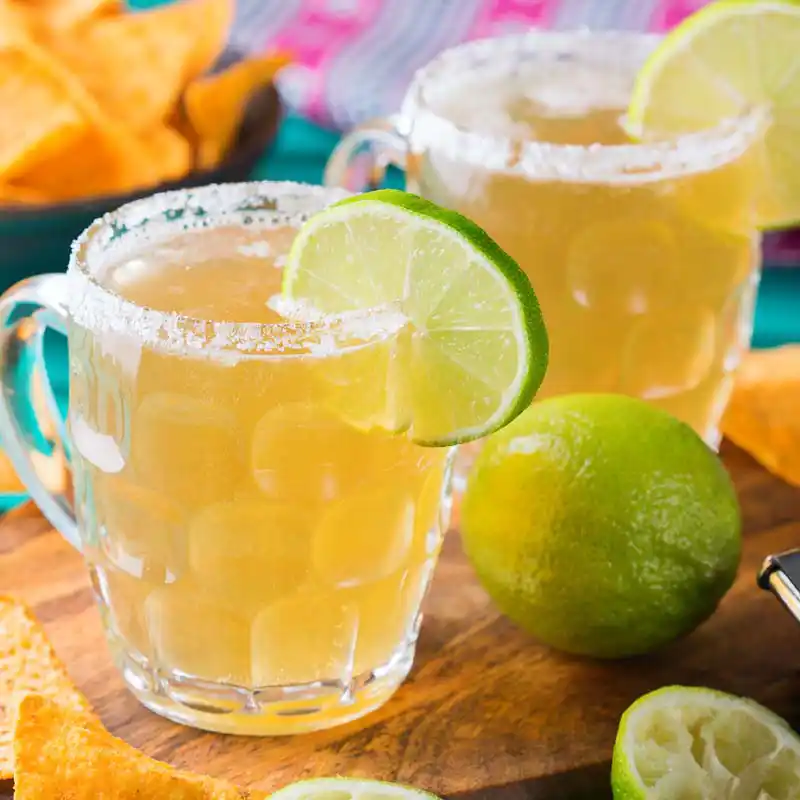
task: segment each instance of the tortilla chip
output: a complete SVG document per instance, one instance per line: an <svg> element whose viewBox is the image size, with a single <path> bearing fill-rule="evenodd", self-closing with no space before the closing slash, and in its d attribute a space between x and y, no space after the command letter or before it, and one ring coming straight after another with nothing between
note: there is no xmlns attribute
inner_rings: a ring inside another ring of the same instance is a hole
<svg viewBox="0 0 800 800"><path fill-rule="evenodd" d="M64 666L55 653L42 628L29 608L22 602L9 597L0 597L0 779L10 779L14 770L13 737L13 717L17 703L24 694L31 692L56 699L78 716L86 716L91 714L89 703L71 681Z"/></svg>
<svg viewBox="0 0 800 800"><path fill-rule="evenodd" d="M139 141L122 130L116 135L106 130L94 129L61 153L59 157L46 161L27 173L19 182L20 187L44 193L55 200L64 201L90 196L94 197L124 193L155 184L157 180L157 173L147 158L146 153Z"/></svg>
<svg viewBox="0 0 800 800"><path fill-rule="evenodd" d="M42 162L15 181L16 185L43 193L56 200L67 200L84 197L118 194L153 185L158 182L158 170L152 163L146 148L136 135L105 113L88 93L74 79L73 96L89 123L87 130L56 156Z"/></svg>
<svg viewBox="0 0 800 800"><path fill-rule="evenodd" d="M241 124L249 101L258 88L271 82L279 69L289 63L290 58L282 53L268 56L243 60L219 73L198 79L189 84L184 95L184 107L187 118L198 139L198 165L203 168L213 167L223 158L233 143Z"/></svg>
<svg viewBox="0 0 800 800"><path fill-rule="evenodd" d="M0 452L0 492L12 494L21 494L25 492L25 488L14 467L9 459L5 454Z"/></svg>
<svg viewBox="0 0 800 800"><path fill-rule="evenodd" d="M133 134L105 112L75 76L49 52L31 42L27 48L51 75L61 84L81 116L83 126L81 131L56 153L37 161L37 165L14 180L13 184L23 189L41 192L54 200L65 200L77 197L118 193L149 185L157 181L157 171L153 169L143 146Z"/></svg>
<svg viewBox="0 0 800 800"><path fill-rule="evenodd" d="M30 29L38 35L46 38L67 34L79 26L98 18L119 14L125 10L124 0L27 0L17 4L26 17Z"/></svg>
<svg viewBox="0 0 800 800"><path fill-rule="evenodd" d="M55 450L51 457L37 451L31 452L31 459L38 475L47 489L54 494L62 494L67 491L69 483L69 474L65 456L61 450ZM25 494L27 490L7 455L0 450L0 492L10 494Z"/></svg>
<svg viewBox="0 0 800 800"><path fill-rule="evenodd" d="M150 11L123 15L99 20L80 29L75 36L58 40L54 45L54 53L79 80L106 113L119 124L133 131L141 132L165 120L175 105L185 82L189 64L194 54L195 31L167 6Z"/></svg>
<svg viewBox="0 0 800 800"><path fill-rule="evenodd" d="M102 797L117 800L147 800L151 798L167 798L174 800L256 800L266 797L266 793L240 790L228 782L177 770L163 763L153 760L126 743L112 736L98 722L41 695L29 694L20 703L14 737L15 771L15 800L52 800L57 797L72 800L97 800Z"/></svg>
<svg viewBox="0 0 800 800"><path fill-rule="evenodd" d="M185 176L192 169L193 155L192 148L187 138L174 128L166 125L161 125L154 129L146 132L141 138L150 159L153 168L157 171L159 181L166 181L175 180Z"/></svg>
<svg viewBox="0 0 800 800"><path fill-rule="evenodd" d="M0 107L6 111L6 124L0 128L0 204L42 203L126 193L151 188L164 181L184 177L192 168L194 135L179 131L177 102L186 84L211 67L224 50L234 15L234 0L182 0L147 11L124 13L124 0L0 0Z"/></svg>
<svg viewBox="0 0 800 800"><path fill-rule="evenodd" d="M11 184L0 184L0 205L40 205L49 202L50 198L45 194L36 190Z"/></svg>
<svg viewBox="0 0 800 800"><path fill-rule="evenodd" d="M184 0L166 8L165 13L172 16L175 24L181 27L188 26L194 37L192 50L185 75L186 81L194 79L212 68L225 50L235 15L235 0Z"/></svg>
<svg viewBox="0 0 800 800"><path fill-rule="evenodd" d="M124 13L124 0L0 0L0 108L4 109L6 123L0 127L0 206L55 202L148 190L165 181L183 177L193 168L195 136L179 113L178 101L186 85L213 65L224 50L234 15L234 0L181 0L147 11Z"/></svg>
<svg viewBox="0 0 800 800"><path fill-rule="evenodd" d="M744 359L737 373L732 394L722 422L723 433L737 445L749 453L766 468L789 483L800 487L800 381L800 345L788 345L779 348L751 351Z"/></svg>
<svg viewBox="0 0 800 800"><path fill-rule="evenodd" d="M30 27L25 8L10 0L0 0L0 48L8 47L21 40L27 39L30 33Z"/></svg>
<svg viewBox="0 0 800 800"><path fill-rule="evenodd" d="M45 160L62 152L86 130L86 121L61 76L51 68L49 60L31 43L16 43L0 50L0 108L3 114L3 123L0 127L0 180L5 183Z"/></svg>

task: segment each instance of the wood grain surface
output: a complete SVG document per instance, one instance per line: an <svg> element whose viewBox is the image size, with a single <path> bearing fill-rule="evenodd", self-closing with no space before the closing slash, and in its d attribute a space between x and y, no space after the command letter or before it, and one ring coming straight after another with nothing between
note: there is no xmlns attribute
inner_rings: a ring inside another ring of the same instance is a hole
<svg viewBox="0 0 800 800"><path fill-rule="evenodd" d="M31 603L50 634L56 648L110 730L152 756L175 765L227 778L244 786L271 789L301 778L342 774L402 781L445 795L461 795L483 800L608 798L609 761L620 713L641 693L672 682L706 685L756 698L795 723L800 722L800 628L771 595L756 588L755 576L764 555L800 545L800 492L768 475L743 453L726 444L722 453L737 485L744 513L745 547L739 578L713 618L690 636L653 656L608 664L573 658L550 651L500 617L475 579L454 532L449 535L428 599L416 664L409 680L385 707L362 720L333 730L287 738L251 739L202 733L167 722L142 708L125 689L110 660L81 559L30 505L11 512L0 520L0 591L18 594Z"/></svg>

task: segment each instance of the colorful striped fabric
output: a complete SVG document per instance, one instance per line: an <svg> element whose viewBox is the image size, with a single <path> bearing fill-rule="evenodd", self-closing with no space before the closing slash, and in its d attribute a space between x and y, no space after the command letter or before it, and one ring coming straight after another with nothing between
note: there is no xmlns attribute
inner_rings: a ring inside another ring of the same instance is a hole
<svg viewBox="0 0 800 800"><path fill-rule="evenodd" d="M365 119L395 111L414 71L442 50L465 40L499 35L532 27L651 30L664 31L704 4L702 0L240 0L233 42L241 49L256 50L283 48L292 52L297 61L282 74L281 90L292 109L322 124L345 130Z"/></svg>

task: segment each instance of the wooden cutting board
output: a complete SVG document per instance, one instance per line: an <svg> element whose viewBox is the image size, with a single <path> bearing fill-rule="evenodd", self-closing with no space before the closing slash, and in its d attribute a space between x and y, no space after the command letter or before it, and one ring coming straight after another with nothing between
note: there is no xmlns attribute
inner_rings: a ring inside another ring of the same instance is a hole
<svg viewBox="0 0 800 800"><path fill-rule="evenodd" d="M225 777L245 786L270 789L301 778L342 774L402 781L442 794L501 800L608 798L609 760L620 714L636 697L652 689L674 683L706 685L756 698L795 723L800 722L800 628L771 595L755 587L755 575L765 555L800 545L800 492L768 475L741 451L727 445L722 452L737 485L744 513L745 547L739 578L714 617L691 636L656 655L610 664L562 656L545 648L498 615L461 552L457 534L449 535L429 598L415 667L407 683L384 708L360 721L333 730L290 738L250 739L202 733L167 722L148 712L126 691L109 658L86 575L80 558L29 505L0 519L0 591L19 594L32 604L72 673L111 731L153 756L178 766Z"/></svg>

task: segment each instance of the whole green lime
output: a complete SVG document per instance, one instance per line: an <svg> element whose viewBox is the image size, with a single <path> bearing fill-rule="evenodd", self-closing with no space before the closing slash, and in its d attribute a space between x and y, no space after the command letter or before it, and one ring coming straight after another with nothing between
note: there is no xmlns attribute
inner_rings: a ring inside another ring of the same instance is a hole
<svg viewBox="0 0 800 800"><path fill-rule="evenodd" d="M489 438L475 463L464 495L461 524L464 547L486 589L505 614L545 643L568 652L605 658L624 657L651 651L690 631L710 615L735 578L741 552L740 515L734 488L721 462L688 425L639 400L617 395L568 395L536 403L507 427Z"/></svg>

